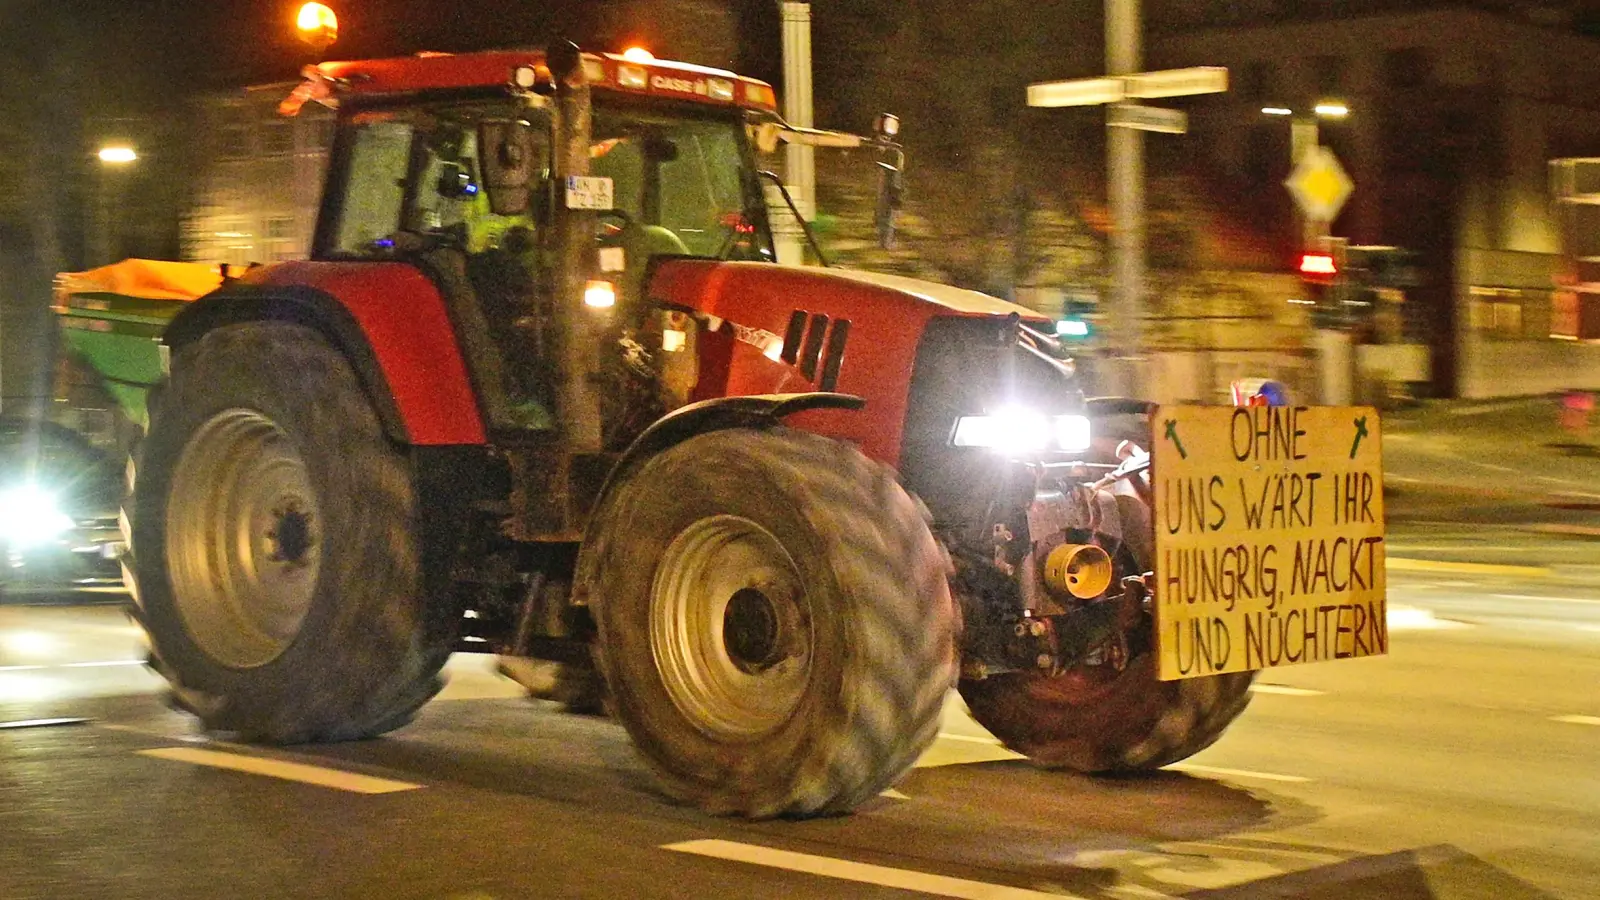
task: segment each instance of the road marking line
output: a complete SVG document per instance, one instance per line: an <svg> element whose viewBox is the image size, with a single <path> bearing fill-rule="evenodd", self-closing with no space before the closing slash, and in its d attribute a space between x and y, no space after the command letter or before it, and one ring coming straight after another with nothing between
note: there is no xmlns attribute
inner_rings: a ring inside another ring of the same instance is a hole
<svg viewBox="0 0 1600 900"><path fill-rule="evenodd" d="M1559 597L1535 595L1509 594L1496 593L1490 595L1496 598L1505 599L1589 604L1600 604L1600 600L1581 598Z"/></svg>
<svg viewBox="0 0 1600 900"><path fill-rule="evenodd" d="M161 748L138 751L140 755L276 778L356 793L369 794L380 794L419 789L422 785L368 776L332 769L259 757L190 748Z"/></svg>
<svg viewBox="0 0 1600 900"><path fill-rule="evenodd" d="M880 792L880 796L891 799L902 800L910 800L909 796L895 789L891 788Z"/></svg>
<svg viewBox="0 0 1600 900"><path fill-rule="evenodd" d="M1398 557L1386 557L1386 567L1392 571L1431 572L1447 572L1463 574L1481 573L1486 574L1516 575L1530 577L1547 577L1553 574L1549 568L1531 566L1427 560Z"/></svg>
<svg viewBox="0 0 1600 900"><path fill-rule="evenodd" d="M1307 777L1216 767L1190 763L1174 763L1163 768L1170 770L1265 780L1289 783L1310 783L1313 779Z"/></svg>
<svg viewBox="0 0 1600 900"><path fill-rule="evenodd" d="M1441 630L1458 629L1471 627L1469 623L1448 619L1437 618L1431 610L1399 605L1389 605L1387 609L1386 623L1389 630Z"/></svg>
<svg viewBox="0 0 1600 900"><path fill-rule="evenodd" d="M1552 717L1552 721L1570 724L1576 724L1600 726L1600 716L1574 715Z"/></svg>
<svg viewBox="0 0 1600 900"><path fill-rule="evenodd" d="M90 720L86 718L68 717L66 718L49 718L0 722L0 730L24 729L87 724Z"/></svg>
<svg viewBox="0 0 1600 900"><path fill-rule="evenodd" d="M0 667L0 673L24 671L44 670L48 666L40 665L17 665L11 666Z"/></svg>
<svg viewBox="0 0 1600 900"><path fill-rule="evenodd" d="M1518 472L1515 468L1503 466L1495 464L1491 464L1468 460L1470 464L1493 471L1509 473Z"/></svg>
<svg viewBox="0 0 1600 900"><path fill-rule="evenodd" d="M868 864L822 856L779 850L762 846L723 840L703 839L660 845L666 850L814 875L846 881L876 885L960 900L1087 900L1081 895L1054 891L1045 892L920 872L913 870Z"/></svg>
<svg viewBox="0 0 1600 900"><path fill-rule="evenodd" d="M1292 687L1288 686L1262 683L1256 683L1251 685L1249 689L1252 693L1273 694L1291 696L1318 696L1323 695L1327 692L1316 690Z"/></svg>
<svg viewBox="0 0 1600 900"><path fill-rule="evenodd" d="M90 668L109 667L142 666L146 665L145 660L118 660L112 661L84 662L61 664L59 668Z"/></svg>

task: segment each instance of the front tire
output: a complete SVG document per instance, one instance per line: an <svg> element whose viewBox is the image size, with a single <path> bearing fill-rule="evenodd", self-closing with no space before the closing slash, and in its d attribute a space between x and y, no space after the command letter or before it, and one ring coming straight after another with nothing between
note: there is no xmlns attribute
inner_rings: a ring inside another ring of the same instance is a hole
<svg viewBox="0 0 1600 900"><path fill-rule="evenodd" d="M1037 671L1012 672L960 683L959 689L974 719L1010 747L1041 767L1069 769L1085 773L1108 773L1152 770L1191 756L1213 743L1248 704L1254 671L1163 682L1158 677L1153 625L1144 617L1126 636L1126 663L1120 670L1108 664L1081 665L1053 677ZM1116 496L1120 537L1127 551L1116 577L1149 570L1153 545L1153 521L1144 502L1132 493L1121 493Z"/></svg>
<svg viewBox="0 0 1600 900"><path fill-rule="evenodd" d="M607 507L580 571L593 573L590 592L599 630L599 656L617 715L669 795L710 812L757 817L843 813L870 799L902 775L936 736L943 699L954 678L954 607L947 590L945 560L914 503L886 469L837 441L780 428L768 431L728 430L699 435L664 451L627 475Z"/></svg>
<svg viewBox="0 0 1600 900"><path fill-rule="evenodd" d="M1246 706L1254 673L1236 673L1168 682L1157 680L1154 650L1136 655L1120 673L1101 667L1082 667L1054 677L1021 671L961 682L960 691L973 717L1011 749L1027 756L1036 765L1088 773L1113 773L1152 770L1189 757L1213 743Z"/></svg>
<svg viewBox="0 0 1600 900"><path fill-rule="evenodd" d="M429 614L420 556L413 474L404 452L388 441L352 369L340 353L309 328L272 321L220 327L182 350L143 444L130 505L130 568L137 583L138 615L152 642L152 665L171 682L175 703L196 715L208 730L232 733L244 740L277 743L344 740L374 736L405 724L440 687L438 674L454 641L448 618Z"/></svg>

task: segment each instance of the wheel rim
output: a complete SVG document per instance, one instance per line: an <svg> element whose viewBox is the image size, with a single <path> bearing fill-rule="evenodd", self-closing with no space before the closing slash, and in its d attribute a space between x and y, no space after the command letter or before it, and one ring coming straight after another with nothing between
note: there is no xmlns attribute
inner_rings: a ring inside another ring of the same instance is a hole
<svg viewBox="0 0 1600 900"><path fill-rule="evenodd" d="M753 740L780 728L798 708L811 673L813 634L811 611L798 568L779 540L755 522L735 516L722 515L702 519L681 532L670 544L658 565L652 589L650 616L651 647L658 673L675 706L699 731L724 740Z"/></svg>
<svg viewBox="0 0 1600 900"><path fill-rule="evenodd" d="M306 463L286 432L266 416L252 410L228 409L216 415L197 430L183 450L173 474L166 524L166 554L175 604L189 634L203 652L222 665L234 668L258 667L277 659L294 641L311 606L323 548L320 512Z"/></svg>

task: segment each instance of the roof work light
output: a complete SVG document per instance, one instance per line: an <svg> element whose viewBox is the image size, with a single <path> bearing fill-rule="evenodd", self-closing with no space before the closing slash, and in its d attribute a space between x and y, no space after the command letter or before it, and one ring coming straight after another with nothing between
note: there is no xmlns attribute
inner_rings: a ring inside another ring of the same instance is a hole
<svg viewBox="0 0 1600 900"><path fill-rule="evenodd" d="M338 32L338 23L337 16L331 8L321 3L309 2L301 6L298 12L296 21L301 40L320 51L335 42Z"/></svg>

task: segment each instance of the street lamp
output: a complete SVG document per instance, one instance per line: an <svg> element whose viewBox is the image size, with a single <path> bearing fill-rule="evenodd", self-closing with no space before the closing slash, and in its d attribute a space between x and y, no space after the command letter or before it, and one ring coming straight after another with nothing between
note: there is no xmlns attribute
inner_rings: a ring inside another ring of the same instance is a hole
<svg viewBox="0 0 1600 900"><path fill-rule="evenodd" d="M107 164L120 165L132 163L138 160L138 156L134 148L124 145L107 145L100 148L97 155L100 161Z"/></svg>
<svg viewBox="0 0 1600 900"><path fill-rule="evenodd" d="M1350 108L1344 101L1323 98L1314 104L1309 114L1297 112L1294 108L1278 105L1263 106L1260 111L1264 115L1291 119L1291 166L1298 164L1303 155L1319 143L1318 119L1339 120L1349 117Z"/></svg>

